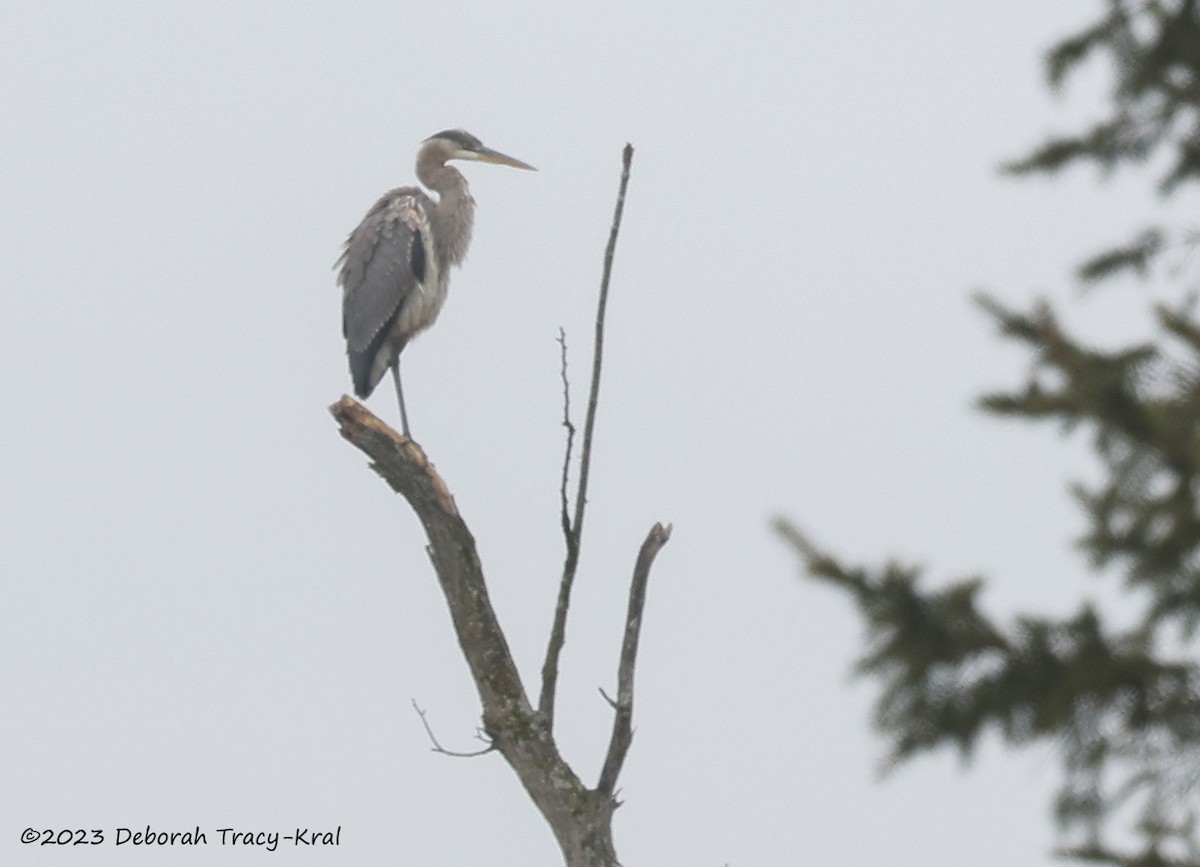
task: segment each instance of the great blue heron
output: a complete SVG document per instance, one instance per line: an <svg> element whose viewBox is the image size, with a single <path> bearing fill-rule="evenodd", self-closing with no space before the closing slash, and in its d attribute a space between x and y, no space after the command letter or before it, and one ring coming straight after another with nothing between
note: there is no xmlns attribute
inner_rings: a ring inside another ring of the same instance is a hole
<svg viewBox="0 0 1200 867"><path fill-rule="evenodd" d="M382 195L348 238L341 259L338 281L343 289L343 328L355 394L362 399L370 395L389 368L393 372L404 435L410 436L399 372L399 356L411 337L433 325L446 298L450 266L459 266L465 257L471 236L475 206L464 175L446 164L449 160L477 160L534 171L532 166L484 146L478 139L462 130L446 130L425 140L417 153L416 174L421 182L440 196L436 203L418 187L400 187Z"/></svg>

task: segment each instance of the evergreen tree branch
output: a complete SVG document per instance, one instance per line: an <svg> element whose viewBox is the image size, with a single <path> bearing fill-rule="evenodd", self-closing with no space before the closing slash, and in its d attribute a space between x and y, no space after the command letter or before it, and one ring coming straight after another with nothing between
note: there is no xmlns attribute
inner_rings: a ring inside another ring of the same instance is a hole
<svg viewBox="0 0 1200 867"><path fill-rule="evenodd" d="M1123 166L1147 164L1163 149L1173 149L1173 156L1158 183L1159 192L1168 196L1186 182L1200 179L1200 21L1195 0L1107 0L1106 11L1097 21L1059 41L1046 56L1045 67L1050 86L1057 89L1089 59L1105 60L1114 81L1109 114L1080 133L1053 135L1025 155L1000 167L1009 174L1052 174L1079 163L1092 163L1107 174ZM1087 283L1128 267L1144 273L1163 252L1162 240L1141 236L1120 247L1098 253L1079 268Z"/></svg>
<svg viewBox="0 0 1200 867"><path fill-rule="evenodd" d="M874 720L890 741L890 766L926 751L953 745L969 757L982 732L992 731L1014 746L1049 739L1062 759L1064 774L1053 812L1070 840L1058 852L1064 857L1125 867L1200 867L1200 672L1192 646L1200 623L1200 337L1195 299L1154 309L1159 330L1152 340L1107 349L1087 344L1065 328L1045 301L1018 312L985 295L978 298L1004 338L1024 344L1032 358L1031 371L1019 387L983 396L982 409L1007 418L1058 421L1065 432L1087 430L1101 464L1101 482L1072 488L1089 524L1079 544L1096 568L1119 567L1143 606L1142 616L1127 628L1113 629L1086 603L1068 618L1024 616L1001 628L978 609L978 578L926 591L918 570L891 562L878 567L850 566L818 549L793 526L781 521L776 528L796 551L809 575L846 591L863 617L869 642L856 667L880 685ZM1059 42L1046 56L1046 76L1056 89L1088 61L1106 62L1114 85L1105 115L1081 129L1052 137L1002 168L1012 174L1052 173L1083 163L1108 171L1149 162L1162 170L1157 189L1165 196L1200 178L1200 14L1197 0L1104 0L1099 18ZM1147 278L1166 252L1177 247L1166 230L1156 226L1083 262L1076 273L1087 284L1120 274ZM1128 815L1142 847L1121 851L1104 844L1106 828Z"/></svg>
<svg viewBox="0 0 1200 867"><path fill-rule="evenodd" d="M1191 744L1200 752L1200 667L1193 662L1163 660L1156 655L1151 632L1143 628L1115 632L1104 628L1099 614L1087 604L1067 620L1022 616L1008 629L1000 629L976 607L980 579L961 580L935 592L920 589L920 571L891 562L879 568L849 567L818 548L791 523L777 518L775 529L798 552L807 574L850 592L866 626L867 648L856 664L857 674L877 680L880 690L874 714L875 724L891 744L884 767L893 768L916 755L951 745L968 758L984 731L993 730L1009 743L1019 746L1046 739L1060 745L1067 773L1055 812L1067 828L1087 827L1121 800L1140 799L1160 827L1183 831L1192 816L1173 809L1189 802L1188 789L1200 783L1197 778L1172 781L1162 774L1145 773L1145 768L1176 761L1178 745ZM1115 792L1105 787L1115 771L1125 774L1122 787Z"/></svg>
<svg viewBox="0 0 1200 867"><path fill-rule="evenodd" d="M1086 347L1065 331L1045 304L1038 304L1030 314L1017 313L984 296L980 302L995 319L1001 334L1026 343L1035 350L1035 366L1022 390L986 395L979 404L988 411L1015 418L1060 420L1067 430L1083 424L1091 429L1096 450L1107 470L1107 482L1095 488L1075 484L1073 492L1089 516L1089 531L1078 541L1098 568L1118 561L1127 567L1129 584L1145 589L1152 596L1146 624L1172 619L1189 635L1200 626L1200 416L1200 332L1187 305L1177 309L1158 308L1157 315L1165 336L1181 344L1178 352L1167 353L1156 344L1143 343L1107 351Z"/></svg>
<svg viewBox="0 0 1200 867"><path fill-rule="evenodd" d="M1200 25L1194 0L1109 0L1107 13L1094 23L1060 41L1046 56L1047 78L1056 89L1087 60L1098 56L1107 59L1115 81L1111 115L1081 135L1053 137L1025 157L1008 163L1005 170L1016 173L1055 172L1075 162L1089 161L1109 171L1123 164L1142 164L1164 143L1175 144L1175 160L1159 187L1168 194L1181 183L1200 176L1200 153L1194 135L1176 129L1186 123L1194 134L1195 108L1200 99Z"/></svg>
<svg viewBox="0 0 1200 867"><path fill-rule="evenodd" d="M1129 243L1097 255L1078 266L1077 275L1084 282L1093 283L1131 270L1141 277L1147 276L1151 262L1163 248L1165 240L1164 232L1155 226L1144 230Z"/></svg>

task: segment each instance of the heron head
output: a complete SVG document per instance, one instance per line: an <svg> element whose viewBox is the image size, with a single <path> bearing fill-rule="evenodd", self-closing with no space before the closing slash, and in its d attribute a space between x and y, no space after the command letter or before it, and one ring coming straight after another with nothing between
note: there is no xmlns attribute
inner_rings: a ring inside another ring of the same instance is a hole
<svg viewBox="0 0 1200 867"><path fill-rule="evenodd" d="M452 159L480 161L527 170L536 171L534 167L483 145L481 141L472 135L460 129L439 132L425 140L422 150L433 149L443 163Z"/></svg>

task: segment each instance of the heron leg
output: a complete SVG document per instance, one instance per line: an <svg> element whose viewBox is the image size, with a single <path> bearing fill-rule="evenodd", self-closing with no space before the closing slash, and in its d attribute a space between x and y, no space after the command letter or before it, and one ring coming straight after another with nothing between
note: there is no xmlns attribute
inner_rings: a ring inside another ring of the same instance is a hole
<svg viewBox="0 0 1200 867"><path fill-rule="evenodd" d="M404 436L411 439L400 378L399 367L399 357L397 357L391 368L396 388L401 418L403 432Z"/></svg>

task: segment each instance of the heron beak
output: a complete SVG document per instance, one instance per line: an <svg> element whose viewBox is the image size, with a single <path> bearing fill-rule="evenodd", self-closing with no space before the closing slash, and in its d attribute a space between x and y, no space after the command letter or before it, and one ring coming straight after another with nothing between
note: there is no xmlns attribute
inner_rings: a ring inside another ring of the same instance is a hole
<svg viewBox="0 0 1200 867"><path fill-rule="evenodd" d="M471 152L471 159L487 162L500 165L504 165L524 170L537 171L534 167L521 161L489 148L481 147L478 150Z"/></svg>

